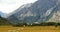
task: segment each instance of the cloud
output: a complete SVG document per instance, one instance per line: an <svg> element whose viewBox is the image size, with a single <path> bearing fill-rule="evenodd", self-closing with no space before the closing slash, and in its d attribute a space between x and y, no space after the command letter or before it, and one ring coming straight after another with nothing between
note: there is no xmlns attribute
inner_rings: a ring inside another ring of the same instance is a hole
<svg viewBox="0 0 60 32"><path fill-rule="evenodd" d="M2 11L4 13L10 13L20 7L21 5L29 3L32 3L38 0L0 0L0 11Z"/></svg>

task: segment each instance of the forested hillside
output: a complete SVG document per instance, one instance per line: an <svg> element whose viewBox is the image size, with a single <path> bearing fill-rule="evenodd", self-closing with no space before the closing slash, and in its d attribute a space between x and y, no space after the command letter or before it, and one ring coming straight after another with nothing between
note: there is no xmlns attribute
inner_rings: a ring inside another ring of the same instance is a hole
<svg viewBox="0 0 60 32"><path fill-rule="evenodd" d="M0 16L0 25L10 25L9 21L5 19Z"/></svg>

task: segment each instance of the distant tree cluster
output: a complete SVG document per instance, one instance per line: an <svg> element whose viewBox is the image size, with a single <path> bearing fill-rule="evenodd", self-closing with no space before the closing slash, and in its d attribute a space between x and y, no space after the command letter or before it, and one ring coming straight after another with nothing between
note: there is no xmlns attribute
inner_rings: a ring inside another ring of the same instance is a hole
<svg viewBox="0 0 60 32"><path fill-rule="evenodd" d="M25 23L24 24L20 24L20 23L14 26L25 26L23 25L27 26L60 26L60 23L52 22L42 22L44 23L36 24L32 23L32 25L31 24L29 25Z"/></svg>

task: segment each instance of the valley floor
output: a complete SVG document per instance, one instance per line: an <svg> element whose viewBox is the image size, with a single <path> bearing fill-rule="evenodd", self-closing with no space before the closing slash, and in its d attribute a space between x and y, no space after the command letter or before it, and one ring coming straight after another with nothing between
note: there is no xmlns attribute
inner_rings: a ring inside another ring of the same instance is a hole
<svg viewBox="0 0 60 32"><path fill-rule="evenodd" d="M0 26L0 32L60 32L60 26L57 27L53 26L31 26L27 27L29 26L23 27L18 27L6 26Z"/></svg>

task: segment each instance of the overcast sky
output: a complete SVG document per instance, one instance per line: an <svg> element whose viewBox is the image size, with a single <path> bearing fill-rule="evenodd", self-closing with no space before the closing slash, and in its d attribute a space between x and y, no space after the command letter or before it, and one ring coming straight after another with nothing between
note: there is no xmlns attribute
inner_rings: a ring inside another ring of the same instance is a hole
<svg viewBox="0 0 60 32"><path fill-rule="evenodd" d="M7 13L8 14L20 7L21 5L29 3L32 3L38 0L0 0L0 11L4 12L2 13Z"/></svg>

